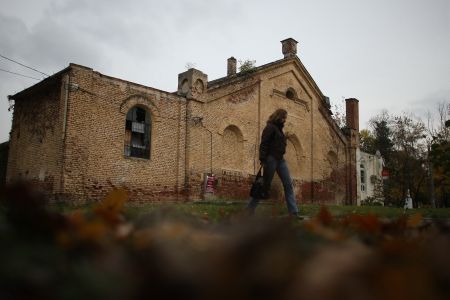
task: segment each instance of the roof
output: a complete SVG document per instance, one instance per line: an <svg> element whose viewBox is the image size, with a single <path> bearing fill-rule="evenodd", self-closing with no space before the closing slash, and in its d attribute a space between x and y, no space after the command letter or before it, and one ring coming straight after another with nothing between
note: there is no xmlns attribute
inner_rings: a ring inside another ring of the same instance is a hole
<svg viewBox="0 0 450 300"><path fill-rule="evenodd" d="M284 59L283 59L265 64L258 67L257 67L251 71L241 72L236 73L235 75L222 77L208 82L208 87L218 85L222 85L227 83L227 81L233 82L241 79L245 76L258 72L271 66L276 65L284 61Z"/></svg>
<svg viewBox="0 0 450 300"><path fill-rule="evenodd" d="M50 86L59 80L62 76L64 74L70 69L70 66L52 75L33 85L13 95L8 95L8 99L11 100L17 100L28 95L29 94L37 90L44 89Z"/></svg>
<svg viewBox="0 0 450 300"><path fill-rule="evenodd" d="M249 76L263 71L274 66L292 62L296 63L299 67L305 74L307 78L312 85L313 88L317 93L322 100L324 100L324 96L312 77L304 66L303 64L297 56L293 58L285 58L262 65L258 67L249 72L241 72L234 74L236 75L222 77L208 82L208 89L213 89L223 85L231 84L237 81L244 79Z"/></svg>
<svg viewBox="0 0 450 300"><path fill-rule="evenodd" d="M251 71L235 73L235 75L222 77L208 82L208 89L213 89L217 87L234 83L240 81L263 71L269 68L279 65L293 62L297 64L301 71L303 71L314 89L322 100L324 101L324 96L323 94L315 82L298 57L296 56L293 58L285 58L268 63L255 68ZM93 69L80 65L71 63L68 67L48 77L34 85L29 87L26 89L13 95L8 96L8 99L17 100L38 89L44 88L58 80L73 67L85 68L91 70ZM102 76L129 83L139 86L174 95L176 95L176 92L169 92L146 86L99 73L100 72L94 71Z"/></svg>

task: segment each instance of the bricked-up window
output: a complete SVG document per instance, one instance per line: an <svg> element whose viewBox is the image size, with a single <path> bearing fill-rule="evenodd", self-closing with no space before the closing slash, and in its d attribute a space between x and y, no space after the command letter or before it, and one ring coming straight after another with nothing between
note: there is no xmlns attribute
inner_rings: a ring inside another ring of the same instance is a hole
<svg viewBox="0 0 450 300"><path fill-rule="evenodd" d="M231 125L224 130L223 135L221 151L223 166L225 169L232 170L239 170L242 168L243 160L242 161L243 153L243 138L241 130L237 126Z"/></svg>
<svg viewBox="0 0 450 300"><path fill-rule="evenodd" d="M150 113L143 108L136 106L129 110L126 117L125 130L125 136L124 155L128 157L134 157L148 159L150 158L151 124L151 120Z"/></svg>

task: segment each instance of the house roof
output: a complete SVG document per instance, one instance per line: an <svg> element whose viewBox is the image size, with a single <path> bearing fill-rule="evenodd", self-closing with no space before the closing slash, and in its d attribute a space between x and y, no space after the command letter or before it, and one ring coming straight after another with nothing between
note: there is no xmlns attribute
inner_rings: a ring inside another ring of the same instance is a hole
<svg viewBox="0 0 450 300"><path fill-rule="evenodd" d="M258 73L264 72L266 70L276 66L294 62L298 67L306 76L312 88L317 94L324 104L325 104L324 96L312 77L297 56L291 58L285 58L262 65L249 72L241 72L234 74L236 75L222 77L208 82L208 90L214 89L219 87L237 82L245 79ZM56 82L67 72L73 67L78 67L92 70L91 68L72 63L69 66L37 83L13 95L9 95L7 99L18 100L26 96L33 92L48 87ZM146 86L125 80L105 75L95 71L102 76L126 82L147 88L174 95L178 92L170 92L157 89L152 87Z"/></svg>
<svg viewBox="0 0 450 300"><path fill-rule="evenodd" d="M172 95L176 95L176 92L172 93L172 92L165 91L133 82L103 74L88 67L70 62L69 66L54 74L31 86L13 95L9 95L7 99L14 100L18 100L25 97L31 93L38 91L58 82L64 74L70 71L73 67L79 68L83 68L92 71L102 77L109 78L115 80L121 81L127 83L137 86L146 88Z"/></svg>
<svg viewBox="0 0 450 300"><path fill-rule="evenodd" d="M313 88L321 99L324 101L324 97L325 97L317 85L312 77L304 66L300 59L296 56L293 58L285 58L268 63L260 66L256 68L249 72L240 72L235 74L231 76L227 76L216 79L208 82L208 89L214 89L220 86L231 84L244 79L255 74L262 72L266 70L275 66L284 64L294 62L305 75Z"/></svg>
<svg viewBox="0 0 450 300"><path fill-rule="evenodd" d="M54 74L29 87L13 95L8 95L8 99L11 100L18 100L29 95L29 94L38 90L43 90L51 86L56 82L60 80L60 79L70 68L70 66L69 66Z"/></svg>
<svg viewBox="0 0 450 300"><path fill-rule="evenodd" d="M208 90L210 90L218 88L241 81L274 67L286 64L293 63L298 67L301 72L303 72L311 86L321 100L323 107L328 113L327 120L332 126L342 139L343 135L331 118L331 112L325 101L325 97L317 85L312 77L297 56L289 58L285 58L262 65L249 72L240 72L233 75L219 78L208 82ZM24 98L37 91L44 90L57 84L63 75L70 71L71 68L76 67L92 70L91 68L76 64L71 63L69 66L33 85L13 95L8 96L8 100L17 100ZM160 90L152 87L146 86L121 79L102 74L96 71L93 71L101 76L117 80L150 89L177 96L177 92L169 92Z"/></svg>

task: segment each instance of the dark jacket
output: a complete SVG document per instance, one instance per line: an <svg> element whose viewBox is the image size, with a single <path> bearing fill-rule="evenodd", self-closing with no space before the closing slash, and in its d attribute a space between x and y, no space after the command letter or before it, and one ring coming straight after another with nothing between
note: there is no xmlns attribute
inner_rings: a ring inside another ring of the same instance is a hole
<svg viewBox="0 0 450 300"><path fill-rule="evenodd" d="M282 124L276 124L268 122L262 133L260 146L259 157L260 161L264 162L267 158L268 155L272 155L275 159L279 160L283 159L283 155L285 154L286 148L286 138L282 130L283 126Z"/></svg>

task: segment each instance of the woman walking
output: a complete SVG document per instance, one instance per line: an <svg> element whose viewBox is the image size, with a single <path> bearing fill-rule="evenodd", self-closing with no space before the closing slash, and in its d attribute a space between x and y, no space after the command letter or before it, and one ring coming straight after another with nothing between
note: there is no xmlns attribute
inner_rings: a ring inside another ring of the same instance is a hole
<svg viewBox="0 0 450 300"><path fill-rule="evenodd" d="M292 181L286 161L283 157L286 150L286 138L283 132L283 128L287 118L287 111L283 109L278 109L273 113L272 113L267 121L267 124L262 133L259 151L259 159L263 168L264 188L266 194L268 194L274 174L277 173L281 180L284 188L284 193L288 211L290 215L300 218L293 189ZM260 199L252 196L247 206L247 210L252 214L253 214L260 200Z"/></svg>

